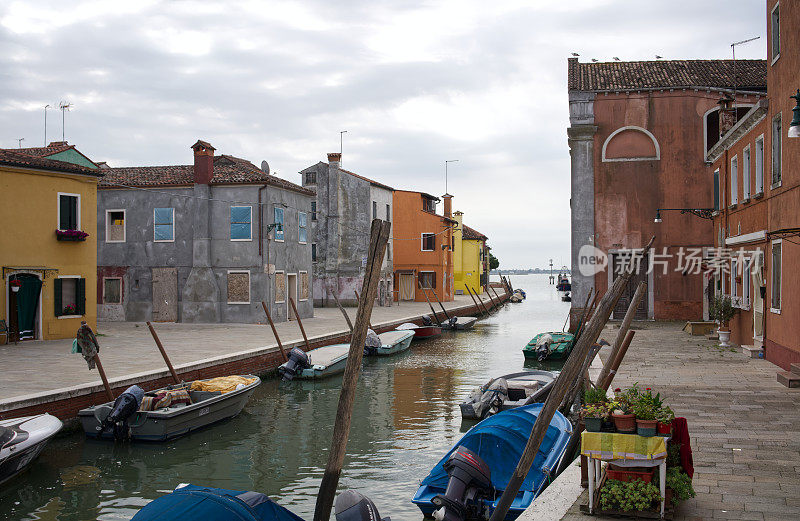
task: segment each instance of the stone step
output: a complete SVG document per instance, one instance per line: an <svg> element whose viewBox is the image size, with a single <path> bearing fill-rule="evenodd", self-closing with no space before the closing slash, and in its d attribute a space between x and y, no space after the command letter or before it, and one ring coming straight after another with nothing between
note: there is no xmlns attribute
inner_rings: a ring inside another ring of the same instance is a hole
<svg viewBox="0 0 800 521"><path fill-rule="evenodd" d="M781 371L777 373L777 381L783 385L789 388L800 388L800 374L793 373L788 371Z"/></svg>
<svg viewBox="0 0 800 521"><path fill-rule="evenodd" d="M762 347L755 346L741 345L742 353L751 358L764 358L764 352Z"/></svg>
<svg viewBox="0 0 800 521"><path fill-rule="evenodd" d="M800 375L800 363L794 363L790 364L790 372L795 374Z"/></svg>

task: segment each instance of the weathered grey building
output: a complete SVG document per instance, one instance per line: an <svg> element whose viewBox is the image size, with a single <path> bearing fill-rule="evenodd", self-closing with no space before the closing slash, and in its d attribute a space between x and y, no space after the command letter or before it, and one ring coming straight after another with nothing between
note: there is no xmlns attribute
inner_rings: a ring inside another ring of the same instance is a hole
<svg viewBox="0 0 800 521"><path fill-rule="evenodd" d="M371 222L373 218L391 221L393 188L341 168L341 153L328 153L328 163L320 162L301 171L303 186L314 190L316 194L312 214L311 227L315 237L314 248L314 271L313 298L316 306L329 306L336 305L330 292L335 292L342 303L355 304L355 291L361 290L368 249ZM377 301L379 305L391 305L393 297L392 278L393 269L392 258L393 242L390 236L382 268Z"/></svg>
<svg viewBox="0 0 800 521"><path fill-rule="evenodd" d="M261 323L267 321L260 302L266 301L275 322L293 318L288 297L295 301L300 317L313 317L311 254L313 231L309 226L314 192L261 170L247 160L227 155L214 156L214 146L199 140L194 146L194 165L138 167L105 169L104 180L98 191L98 317L104 320Z"/></svg>

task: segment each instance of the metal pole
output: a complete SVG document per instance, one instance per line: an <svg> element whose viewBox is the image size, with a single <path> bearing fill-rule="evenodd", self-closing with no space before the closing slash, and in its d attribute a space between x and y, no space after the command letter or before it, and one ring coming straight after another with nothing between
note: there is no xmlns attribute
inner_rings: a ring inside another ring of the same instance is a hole
<svg viewBox="0 0 800 521"><path fill-rule="evenodd" d="M44 145L46 148L47 144L47 108L51 107L47 103L44 108Z"/></svg>
<svg viewBox="0 0 800 521"><path fill-rule="evenodd" d="M153 326L149 320L146 323L165 362L176 384L180 384L181 380L179 379L159 338Z"/></svg>
<svg viewBox="0 0 800 521"><path fill-rule="evenodd" d="M276 340L278 344L279 350L285 363L289 360L285 352L282 344L278 335L276 328L266 305L264 301L262 301L262 306L264 310Z"/></svg>
<svg viewBox="0 0 800 521"><path fill-rule="evenodd" d="M288 297L293 311L297 320L300 329L304 340L307 352L310 349L310 345L303 327L301 319L297 311L296 305L291 297Z"/></svg>

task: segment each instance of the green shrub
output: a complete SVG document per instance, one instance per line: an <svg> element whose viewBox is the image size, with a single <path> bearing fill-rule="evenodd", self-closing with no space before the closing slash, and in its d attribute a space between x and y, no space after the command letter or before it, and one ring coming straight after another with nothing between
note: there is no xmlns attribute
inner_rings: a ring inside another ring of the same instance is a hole
<svg viewBox="0 0 800 521"><path fill-rule="evenodd" d="M641 480L636 480L628 482L624 482L616 480L607 480L600 493L600 507L604 510L616 510L628 512L652 510L661 500L660 491L654 484L645 482Z"/></svg>
<svg viewBox="0 0 800 521"><path fill-rule="evenodd" d="M726 295L716 295L709 304L709 319L719 322L719 325L726 326L730 319L734 317L739 310L733 306L731 297Z"/></svg>
<svg viewBox="0 0 800 521"><path fill-rule="evenodd" d="M667 468L666 481L666 486L674 491L672 499L673 504L690 499L696 496L696 494L692 486L692 479L679 467Z"/></svg>
<svg viewBox="0 0 800 521"><path fill-rule="evenodd" d="M592 387L583 392L583 404L589 404L602 403L607 401L606 391L601 388Z"/></svg>

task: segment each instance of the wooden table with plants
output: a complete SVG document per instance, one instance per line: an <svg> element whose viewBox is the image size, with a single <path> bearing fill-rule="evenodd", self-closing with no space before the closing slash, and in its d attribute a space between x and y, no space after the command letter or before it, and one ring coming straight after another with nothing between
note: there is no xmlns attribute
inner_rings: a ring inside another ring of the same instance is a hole
<svg viewBox="0 0 800 521"><path fill-rule="evenodd" d="M587 458L588 468L589 494L588 513L625 514L640 517L665 517L666 511L679 502L695 496L690 477L682 466L680 445L671 441L673 432L674 412L650 388L642 389L635 385L627 390L616 389L614 398L610 401L602 389L589 389L584 394L584 405L581 412L586 428L581 437L581 454ZM601 475L601 462L606 462L605 472ZM655 468L659 469L658 476L653 475ZM599 501L594 500L599 493Z"/></svg>

